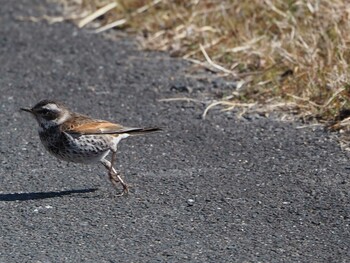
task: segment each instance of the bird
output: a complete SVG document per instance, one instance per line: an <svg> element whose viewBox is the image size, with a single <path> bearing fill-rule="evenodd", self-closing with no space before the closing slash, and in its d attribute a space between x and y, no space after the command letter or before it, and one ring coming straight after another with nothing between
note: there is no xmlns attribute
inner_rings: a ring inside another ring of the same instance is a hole
<svg viewBox="0 0 350 263"><path fill-rule="evenodd" d="M118 188L119 183L122 185L123 189L119 195L123 195L129 191L128 186L114 167L116 159L117 145L121 140L134 135L140 135L160 131L162 128L155 127L145 128L125 127L120 124L94 118L72 111L62 103L54 100L45 99L40 101L32 108L20 108L20 110L30 113L36 120L38 124L38 133L41 141L47 151L51 154L59 159L70 162L88 164L101 163L108 171L108 178L114 187ZM107 160L107 155L112 152L111 161Z"/></svg>

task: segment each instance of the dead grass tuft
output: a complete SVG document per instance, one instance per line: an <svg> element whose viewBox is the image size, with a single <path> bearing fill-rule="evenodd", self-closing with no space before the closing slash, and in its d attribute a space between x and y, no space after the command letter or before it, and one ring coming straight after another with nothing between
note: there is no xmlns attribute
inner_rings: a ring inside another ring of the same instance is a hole
<svg viewBox="0 0 350 263"><path fill-rule="evenodd" d="M191 60L241 84L239 89L234 91L233 95L214 104L230 109L243 105L260 105L266 108L272 99L278 103L296 105L299 114L305 117L312 117L324 122L335 118L340 111L349 108L350 88L349 72L350 52L350 3L345 0L322 1L308 0L259 0L245 1L223 0L190 0L186 1L144 0L75 0L65 6L71 8L74 1L76 10L87 12L91 15L96 11L112 3L116 3L112 10L103 14L100 26L108 29L118 25L126 30L138 34L141 45L146 49L167 51L172 55Z"/></svg>

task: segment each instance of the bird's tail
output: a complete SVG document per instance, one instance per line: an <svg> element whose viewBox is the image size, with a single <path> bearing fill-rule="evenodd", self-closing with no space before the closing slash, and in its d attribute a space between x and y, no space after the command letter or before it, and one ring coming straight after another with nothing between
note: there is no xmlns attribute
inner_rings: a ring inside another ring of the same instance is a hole
<svg viewBox="0 0 350 263"><path fill-rule="evenodd" d="M163 129L156 127L151 127L149 128L126 128L117 133L120 134L124 134L126 133L132 136L137 135L141 135L149 133L161 131Z"/></svg>

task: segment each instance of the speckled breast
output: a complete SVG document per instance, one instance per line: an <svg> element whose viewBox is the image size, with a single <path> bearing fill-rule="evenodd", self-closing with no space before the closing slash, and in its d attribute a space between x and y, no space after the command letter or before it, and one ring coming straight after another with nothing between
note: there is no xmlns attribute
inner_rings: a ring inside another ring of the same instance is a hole
<svg viewBox="0 0 350 263"><path fill-rule="evenodd" d="M110 148L111 139L107 136L95 135L72 135L64 132L56 131L52 129L50 129L43 131L39 132L40 139L45 147L51 154L60 159L71 162L86 163L94 163L99 161L105 157L108 153Z"/></svg>

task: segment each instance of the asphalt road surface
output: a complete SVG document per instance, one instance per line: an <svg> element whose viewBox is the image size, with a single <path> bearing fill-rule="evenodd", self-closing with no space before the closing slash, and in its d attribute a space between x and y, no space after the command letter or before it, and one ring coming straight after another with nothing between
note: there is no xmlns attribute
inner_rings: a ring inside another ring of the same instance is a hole
<svg viewBox="0 0 350 263"><path fill-rule="evenodd" d="M0 80L1 100L0 123L0 210L0 262L350 262L350 199L349 160L347 154L340 149L335 139L320 128L298 128L298 123L285 123L264 118L238 119L231 113L210 112L206 120L200 118L205 105L191 102L158 102L159 99L185 96L194 98L220 90L215 82L195 79L188 75L188 63L161 53L139 51L133 41L125 39L114 41L103 35L96 35L76 28L70 23L49 24L44 21L34 23L21 20L31 15L38 16L44 14L43 1L26 0L16 1L0 0ZM106 170L101 166L86 166L61 162L48 155L41 145L36 130L36 122L26 114L18 111L20 107L32 105L43 98L53 98L64 102L74 110L97 117L119 122L129 126L160 126L166 129L162 133L125 140L120 144L117 167L124 175L127 182L132 185L130 195L123 197L114 197L115 192L105 177Z"/></svg>

